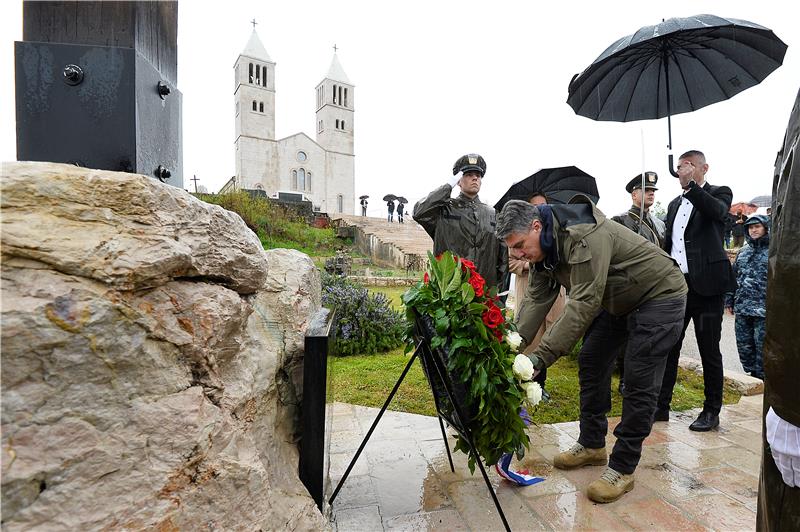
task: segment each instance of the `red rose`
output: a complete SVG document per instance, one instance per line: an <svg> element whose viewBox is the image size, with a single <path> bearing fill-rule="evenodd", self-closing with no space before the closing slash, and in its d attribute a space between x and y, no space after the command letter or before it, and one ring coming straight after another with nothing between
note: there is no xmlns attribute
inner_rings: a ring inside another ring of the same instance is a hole
<svg viewBox="0 0 800 532"><path fill-rule="evenodd" d="M476 268L475 264L471 261L467 259L462 258L461 261L462 265L467 267L469 269L474 271Z"/></svg>
<svg viewBox="0 0 800 532"><path fill-rule="evenodd" d="M494 305L495 304L490 303L487 310L482 317L484 324L491 329L495 329L499 325L503 323L504 319L502 313L499 308Z"/></svg>
<svg viewBox="0 0 800 532"><path fill-rule="evenodd" d="M476 296L483 296L484 291L485 281L479 273L473 271L468 281L473 288Z"/></svg>
<svg viewBox="0 0 800 532"><path fill-rule="evenodd" d="M499 326L498 328L494 329L494 336L495 336L497 340L502 342L504 335L504 333L500 330Z"/></svg>
<svg viewBox="0 0 800 532"><path fill-rule="evenodd" d="M428 284L429 282L429 275L427 271L426 271L423 278L424 284Z"/></svg>

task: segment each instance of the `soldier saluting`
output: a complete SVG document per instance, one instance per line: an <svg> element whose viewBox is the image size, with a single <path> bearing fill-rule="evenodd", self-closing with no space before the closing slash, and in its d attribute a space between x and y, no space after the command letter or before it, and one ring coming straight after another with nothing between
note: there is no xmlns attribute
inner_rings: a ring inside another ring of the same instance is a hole
<svg viewBox="0 0 800 532"><path fill-rule="evenodd" d="M628 182L625 188L627 192L631 194L632 207L625 213L612 217L612 219L639 234L660 248L663 248L664 237L666 232L665 224L649 212L655 200L655 194L658 177L656 172L649 171L645 173L645 190L642 194L642 175L638 174ZM642 201L644 201L643 224L642 220Z"/></svg>
<svg viewBox="0 0 800 532"><path fill-rule="evenodd" d="M483 157L477 154L468 154L458 158L453 167L453 178L447 183L435 189L415 205L412 216L426 231L434 241L434 254L438 255L448 250L455 254L470 260L475 264L478 272L485 280L488 287L498 286L504 279L507 268L508 253L504 243L495 236L496 214L494 208L480 201L478 196L486 170L486 163ZM461 191L457 198L451 198L452 187L456 184L460 186Z"/></svg>

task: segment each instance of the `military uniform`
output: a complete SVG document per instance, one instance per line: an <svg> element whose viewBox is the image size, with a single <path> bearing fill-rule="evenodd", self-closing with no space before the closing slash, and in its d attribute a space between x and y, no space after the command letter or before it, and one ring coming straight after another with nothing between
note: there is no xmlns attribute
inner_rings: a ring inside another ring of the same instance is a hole
<svg viewBox="0 0 800 532"><path fill-rule="evenodd" d="M546 231L553 236L552 251L544 261L532 265L527 293L519 310L518 330L525 340L531 339L545 318L562 285L568 289L568 300L563 315L544 336L533 354L548 366L570 351L583 335L584 342L579 357L580 407L580 444L589 449L604 448L607 429L607 414L611 407L610 384L616 352L627 342L625 376L626 385L622 419L614 432L617 440L608 465L621 474L632 474L640 459L642 442L650 434L661 379L669 351L680 336L685 306L686 283L674 261L661 249L645 244L642 238L616 223L610 223L594 205L584 204L543 206L538 207L546 219L548 208L552 211L548 223L543 223L542 241Z"/></svg>
<svg viewBox="0 0 800 532"><path fill-rule="evenodd" d="M763 365L762 352L766 321L766 303L769 236L768 232L754 241L747 231L745 236L747 243L738 253L733 265L733 269L737 284L736 290L726 294L725 306L734 310L735 318L735 331L740 361L745 371L755 377L763 379ZM769 222L767 216L755 215L750 217L745 224L745 232L748 225L761 222L767 230Z"/></svg>
<svg viewBox="0 0 800 532"><path fill-rule="evenodd" d="M451 198L452 185L446 184L439 187L415 204L412 216L434 240L434 254L438 255L448 250L455 254L470 260L476 265L476 269L490 287L497 287L504 279L508 266L506 245L495 236L496 216L494 208L480 201L479 197L470 198L462 193L456 198ZM461 171L472 169L480 170L481 176L485 170L485 162L483 168L458 163L468 156L464 156L455 164L454 175Z"/></svg>
<svg viewBox="0 0 800 532"><path fill-rule="evenodd" d="M628 211L622 214L612 217L613 220L623 225L634 232L642 236L660 248L663 247L666 226L662 221L651 214L649 210L645 210L644 217L644 223L641 223L641 209L634 204ZM656 172L645 172L645 190L657 190L656 186L658 178ZM628 193L641 188L641 173L629 181L625 188Z"/></svg>

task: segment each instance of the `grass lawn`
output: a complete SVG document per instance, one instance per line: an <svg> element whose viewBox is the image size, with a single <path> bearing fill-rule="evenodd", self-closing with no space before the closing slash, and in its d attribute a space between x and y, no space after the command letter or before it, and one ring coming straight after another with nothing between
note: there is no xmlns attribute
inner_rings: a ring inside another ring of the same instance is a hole
<svg viewBox="0 0 800 532"><path fill-rule="evenodd" d="M402 372L411 355L404 355L401 347L384 354L331 358L329 362L332 377L331 382L333 397L335 401L380 408ZM550 403L540 405L534 417L535 421L542 424L577 420L579 415L579 393L577 373L577 359L566 355L549 368L546 388L551 395ZM415 362L388 409L431 416L436 415L432 396L419 362ZM678 381L675 385L672 410L681 411L702 406L704 398L702 376L679 368ZM384 292L392 301L392 305L400 311L400 296L408 287L380 287L369 290ZM618 378L614 375L612 385L612 409L609 416L621 416L621 398L617 391ZM726 388L723 399L726 404L738 403L739 394Z"/></svg>

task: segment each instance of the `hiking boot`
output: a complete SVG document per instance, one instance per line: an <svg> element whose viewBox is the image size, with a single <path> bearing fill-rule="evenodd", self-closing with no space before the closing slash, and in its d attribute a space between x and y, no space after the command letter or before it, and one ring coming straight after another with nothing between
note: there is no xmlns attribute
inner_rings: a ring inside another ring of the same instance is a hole
<svg viewBox="0 0 800 532"><path fill-rule="evenodd" d="M598 503L608 503L616 500L634 488L634 479L633 475L627 475L620 473L608 466L599 479L591 483L587 489L587 497L591 500Z"/></svg>
<svg viewBox="0 0 800 532"><path fill-rule="evenodd" d="M588 465L603 465L607 464L607 455L605 447L595 449L587 448L577 442L573 447L566 451L560 453L555 456L553 462L554 467L561 469L571 469Z"/></svg>

